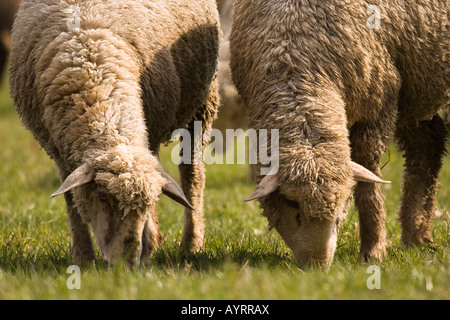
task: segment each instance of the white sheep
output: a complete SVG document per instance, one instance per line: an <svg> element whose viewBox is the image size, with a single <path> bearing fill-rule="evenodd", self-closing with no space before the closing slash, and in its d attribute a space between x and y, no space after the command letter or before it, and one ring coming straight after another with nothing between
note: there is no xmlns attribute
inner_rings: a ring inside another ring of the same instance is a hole
<svg viewBox="0 0 450 320"><path fill-rule="evenodd" d="M161 241L155 206L161 191L186 206L182 245L195 250L203 245L204 229L203 208L204 164L180 164L181 190L173 179L163 171L156 157L161 142L170 139L172 130L182 127L193 129L193 120L202 120L204 131L210 127L219 104L215 79L219 42L219 23L215 0L196 1L186 0L134 0L130 1L74 0L24 0L18 14L13 28L10 73L10 85L12 97L23 122L57 165L63 182L60 189L52 195L64 194L72 233L73 258L80 263L96 260L88 226L90 224L105 260L109 262L124 258L132 265L148 254Z"/></svg>
<svg viewBox="0 0 450 320"><path fill-rule="evenodd" d="M330 264L335 252L338 226L347 213L352 190L356 179L355 200L360 218L361 249L360 258L382 258L386 251L385 213L381 191L379 161L389 141L394 137L404 152L406 163L400 219L402 224L402 241L409 245L430 241L439 174L445 149L447 131L437 112L449 103L450 71L449 0L379 0L375 1L301 0L270 1L262 0L236 0L230 46L233 81L249 109L250 127L257 129L279 129L279 172L275 175L257 178L259 186L247 200L259 199L270 226L277 229L302 267L311 263Z"/></svg>

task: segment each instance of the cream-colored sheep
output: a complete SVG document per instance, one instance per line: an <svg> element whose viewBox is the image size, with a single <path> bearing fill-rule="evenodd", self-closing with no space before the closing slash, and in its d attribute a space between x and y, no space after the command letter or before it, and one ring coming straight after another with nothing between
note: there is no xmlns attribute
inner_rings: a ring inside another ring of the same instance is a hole
<svg viewBox="0 0 450 320"><path fill-rule="evenodd" d="M54 195L64 194L72 233L74 259L79 262L96 260L88 227L90 223L105 260L110 262L124 257L131 265L147 254L161 241L155 206L161 191L185 205L185 225L182 244L194 250L203 245L204 230L203 211L204 168L202 164L180 164L182 192L173 179L164 173L156 157L160 143L169 139L173 130L185 126L193 131L193 120L202 120L204 130L210 127L219 104L215 79L219 42L218 14L215 0L196 1L186 0L134 0L130 1L108 0L24 0L13 28L10 79L12 97L25 126L30 130L58 167L63 184Z"/></svg>
<svg viewBox="0 0 450 320"><path fill-rule="evenodd" d="M236 0L232 33L230 39L232 77L249 110L250 127L257 129L279 129L279 173L273 176L258 177L259 186L249 200L258 198L271 227L275 227L292 250L301 267L311 263L330 264L335 253L338 224L346 215L355 179L360 181L355 188L355 202L360 215L361 258L366 260L372 257L381 258L386 251L385 212L379 183L379 162L388 142L394 137L404 152L406 162L400 218L402 225L402 241L407 244L418 244L431 240L432 220L435 208L435 196L447 132L437 112L449 102L450 72L450 35L448 27L448 0L375 0L371 1L311 0L268 1L264 0Z"/></svg>

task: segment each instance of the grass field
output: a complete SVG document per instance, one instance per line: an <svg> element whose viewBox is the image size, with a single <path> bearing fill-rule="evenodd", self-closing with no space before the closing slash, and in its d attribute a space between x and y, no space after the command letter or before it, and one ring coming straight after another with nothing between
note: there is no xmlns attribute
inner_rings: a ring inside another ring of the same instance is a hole
<svg viewBox="0 0 450 320"><path fill-rule="evenodd" d="M243 165L207 165L207 185L205 193L206 237L205 249L196 254L183 253L178 249L183 223L182 207L163 196L158 204L161 227L165 240L161 248L153 254L150 265L130 270L119 267L112 269L103 266L82 270L80 278L81 289L70 290L66 284L71 274L66 271L72 265L69 228L65 213L65 205L62 197L50 199L49 195L59 187L59 180L55 166L20 123L10 100L5 79L2 83L0 93L0 299L284 299L450 299L450 293L450 213L450 156L445 159L438 199L439 217L435 219L434 244L411 250L400 245L400 228L396 214L399 205L402 159L393 145L383 161L386 165L383 170L383 177L394 182L384 187L388 215L387 228L389 245L387 258L378 263L380 289L369 289L367 283L372 274L367 272L369 265L361 264L358 259L359 242L357 213L352 209L340 232L334 263L329 270L312 270L305 272L299 270L290 251L275 231L268 231L266 219L261 216L257 203L243 203L243 198L252 192L254 185L248 178L248 168ZM161 156L163 167L174 176L178 175L176 166L170 162L170 147L163 149Z"/></svg>

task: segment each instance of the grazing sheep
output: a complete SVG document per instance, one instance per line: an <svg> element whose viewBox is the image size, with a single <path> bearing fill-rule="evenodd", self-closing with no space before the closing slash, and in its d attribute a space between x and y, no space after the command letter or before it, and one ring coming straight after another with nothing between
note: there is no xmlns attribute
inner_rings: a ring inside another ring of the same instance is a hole
<svg viewBox="0 0 450 320"><path fill-rule="evenodd" d="M10 49L10 34L14 19L14 16L18 9L21 0L2 0L0 3L0 77L2 74L4 69L5 69L8 56Z"/></svg>
<svg viewBox="0 0 450 320"><path fill-rule="evenodd" d="M202 120L204 131L210 127L219 104L215 79L219 42L218 15L215 1L163 0L104 1L100 0L24 0L13 27L10 73L10 86L13 99L25 126L30 130L58 167L63 182L60 189L52 195L64 194L72 233L74 259L80 263L96 260L88 227L89 223L105 260L109 262L123 258L132 265L158 245L160 237L155 204L161 192L186 206L184 231L182 244L194 250L203 245L204 228L203 211L204 164L180 164L181 190L173 179L163 171L156 157L160 143L170 139L173 129L187 127L192 132L194 120Z"/></svg>
<svg viewBox="0 0 450 320"><path fill-rule="evenodd" d="M239 92L248 107L251 127L255 129L279 129L279 172L273 176L258 177L259 186L247 200L259 199L270 227L275 227L292 250L301 267L311 264L329 265L335 253L338 226L347 213L354 181L358 181L354 193L356 206L359 212L361 241L360 257L364 260L382 257L386 252L385 214L380 177L379 161L389 141L394 137L406 159L400 214L403 243L410 245L431 241L432 220L435 208L435 195L448 132L437 112L449 102L450 34L448 30L448 0L343 1L335 0L293 0L277 1L255 0L236 0L232 32L230 39L232 76Z"/></svg>

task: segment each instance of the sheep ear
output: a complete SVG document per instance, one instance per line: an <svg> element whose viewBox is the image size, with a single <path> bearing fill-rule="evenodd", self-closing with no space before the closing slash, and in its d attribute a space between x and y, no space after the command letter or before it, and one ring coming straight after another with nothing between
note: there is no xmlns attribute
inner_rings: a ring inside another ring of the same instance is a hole
<svg viewBox="0 0 450 320"><path fill-rule="evenodd" d="M364 167L352 161L351 165L353 172L353 177L355 181L358 181L376 183L389 184L392 182L388 181L385 181L381 179L373 173Z"/></svg>
<svg viewBox="0 0 450 320"><path fill-rule="evenodd" d="M162 191L165 195L186 207L187 208L191 210L192 210L196 209L190 204L182 190L175 180L174 178L173 178L162 170L160 170L161 175L167 180L167 183L163 186Z"/></svg>
<svg viewBox="0 0 450 320"><path fill-rule="evenodd" d="M262 179L253 193L247 198L243 201L248 202L257 199L261 198L270 194L278 189L279 185L279 178L277 174L273 175L267 175Z"/></svg>
<svg viewBox="0 0 450 320"><path fill-rule="evenodd" d="M75 187L86 184L90 182L94 179L95 174L95 170L86 163L85 163L79 167L72 172L65 180L57 191L52 194L51 197L55 197L56 196L61 195L74 188Z"/></svg>

